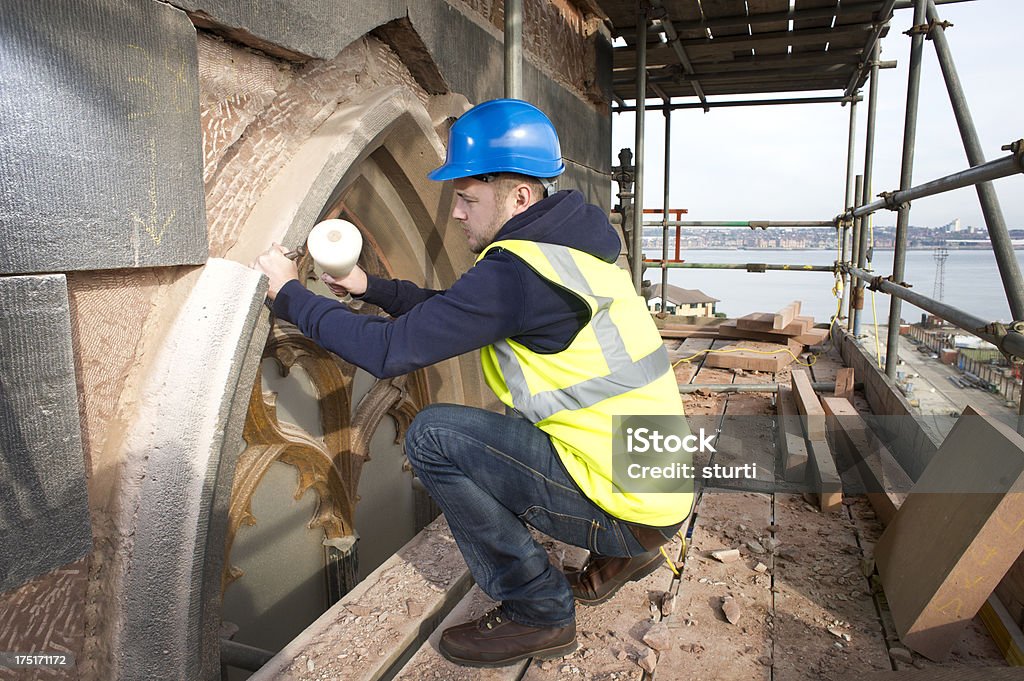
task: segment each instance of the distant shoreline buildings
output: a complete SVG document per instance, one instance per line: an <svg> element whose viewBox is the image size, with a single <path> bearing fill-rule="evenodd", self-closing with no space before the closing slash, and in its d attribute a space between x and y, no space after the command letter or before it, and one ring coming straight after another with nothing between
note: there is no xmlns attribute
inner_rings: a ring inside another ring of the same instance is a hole
<svg viewBox="0 0 1024 681"><path fill-rule="evenodd" d="M804 228L772 227L766 230L740 227L723 228L683 227L680 233L680 247L685 250L758 249L792 250L835 249L837 245L835 229L828 227ZM908 234L908 249L922 250L942 247L952 250L992 250L986 229L972 226L963 226L958 218L940 227L926 227L910 226ZM873 247L879 250L892 250L895 244L895 227L889 225L873 227ZM644 227L643 248L661 248L662 227ZM1024 249L1024 229L1014 229L1009 232L1015 249ZM675 249L675 228L670 227L669 248Z"/></svg>

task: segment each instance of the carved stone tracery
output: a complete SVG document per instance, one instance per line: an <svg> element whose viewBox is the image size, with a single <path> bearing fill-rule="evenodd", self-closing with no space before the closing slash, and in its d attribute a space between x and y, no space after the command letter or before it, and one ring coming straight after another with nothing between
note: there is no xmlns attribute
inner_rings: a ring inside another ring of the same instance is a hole
<svg viewBox="0 0 1024 681"><path fill-rule="evenodd" d="M273 464L278 461L294 466L300 475L294 497L299 500L310 488L316 493L319 503L307 527L323 529L325 542L355 536L355 510L358 499L358 486L363 464L370 459L370 446L373 435L386 415L390 415L396 422L396 444L401 442L410 423L428 399L426 384L421 372L376 381L352 413L352 385L357 368L315 344L291 324L275 321L263 353L263 359L273 359L285 377L295 365L305 370L315 393L324 435L318 438L293 424L279 420L276 407L276 393L262 390L262 367L254 383L243 433L247 447L239 457L231 497L222 584L225 588L242 574L242 570L230 563L231 548L240 526L256 524L251 505L253 496L263 477ZM372 239L367 239L359 264L367 272L383 276L388 274ZM312 260L307 254L298 263L300 282L315 279ZM359 314L380 314L375 307L354 300L351 309Z"/></svg>

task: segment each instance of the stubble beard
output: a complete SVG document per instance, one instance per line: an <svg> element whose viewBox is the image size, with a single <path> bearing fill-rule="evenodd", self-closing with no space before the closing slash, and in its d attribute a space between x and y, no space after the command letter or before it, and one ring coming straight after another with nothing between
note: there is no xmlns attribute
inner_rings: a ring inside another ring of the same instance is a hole
<svg viewBox="0 0 1024 681"><path fill-rule="evenodd" d="M470 251L475 254L479 254L485 250L494 240L500 230L507 220L504 220L500 214L496 214L487 228L481 235L480 241L476 244L470 243Z"/></svg>

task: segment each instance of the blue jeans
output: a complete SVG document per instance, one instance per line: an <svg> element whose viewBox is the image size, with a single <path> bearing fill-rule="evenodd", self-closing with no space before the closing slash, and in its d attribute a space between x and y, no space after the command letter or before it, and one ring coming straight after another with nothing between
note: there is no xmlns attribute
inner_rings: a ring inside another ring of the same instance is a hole
<svg viewBox="0 0 1024 681"><path fill-rule="evenodd" d="M574 599L566 577L550 564L546 550L531 537L527 524L552 537L606 556L633 556L645 551L623 522L608 515L587 498L565 471L547 434L525 419L459 405L440 404L427 406L413 421L406 436L406 453L416 473L442 510L471 572L480 588L494 600L501 601L504 613L512 620L528 626L568 626L574 619Z"/></svg>

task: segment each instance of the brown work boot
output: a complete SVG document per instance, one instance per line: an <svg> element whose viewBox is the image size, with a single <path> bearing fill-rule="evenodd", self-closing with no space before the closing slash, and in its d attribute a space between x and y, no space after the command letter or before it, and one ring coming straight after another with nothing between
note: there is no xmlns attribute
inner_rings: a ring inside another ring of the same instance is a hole
<svg viewBox="0 0 1024 681"><path fill-rule="evenodd" d="M439 645L440 652L446 659L461 665L480 667L500 667L528 658L550 659L567 655L577 648L575 621L566 627L532 627L511 621L498 607L475 620L449 628L442 633Z"/></svg>
<svg viewBox="0 0 1024 681"><path fill-rule="evenodd" d="M613 557L593 555L580 571L567 574L574 596L580 604L588 606L598 605L610 599L622 585L630 581L637 581L654 572L665 560L658 548L645 553L630 557Z"/></svg>

